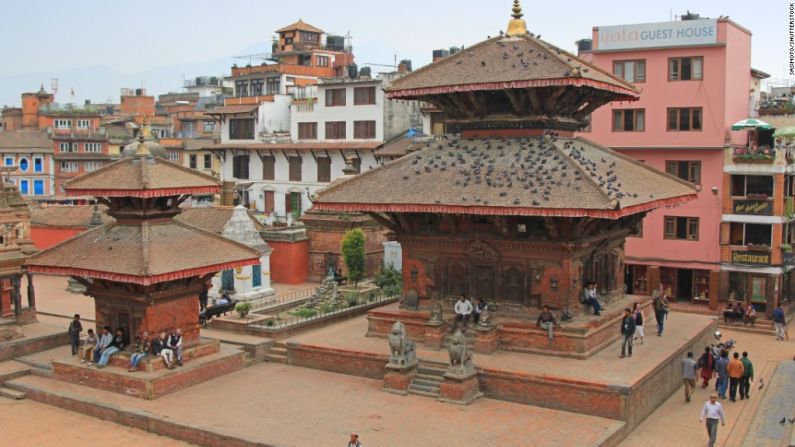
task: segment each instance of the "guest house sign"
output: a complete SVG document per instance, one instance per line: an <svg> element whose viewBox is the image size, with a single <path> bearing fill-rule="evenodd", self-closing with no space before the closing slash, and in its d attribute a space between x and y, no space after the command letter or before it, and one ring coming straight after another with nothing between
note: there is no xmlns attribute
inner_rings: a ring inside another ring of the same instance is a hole
<svg viewBox="0 0 795 447"><path fill-rule="evenodd" d="M772 215L772 202L765 200L735 200L733 203L733 214L760 215Z"/></svg>
<svg viewBox="0 0 795 447"><path fill-rule="evenodd" d="M700 19L674 22L663 22L627 25L597 27L597 41L595 46L597 51L660 47L704 45L717 43L717 19Z"/></svg>

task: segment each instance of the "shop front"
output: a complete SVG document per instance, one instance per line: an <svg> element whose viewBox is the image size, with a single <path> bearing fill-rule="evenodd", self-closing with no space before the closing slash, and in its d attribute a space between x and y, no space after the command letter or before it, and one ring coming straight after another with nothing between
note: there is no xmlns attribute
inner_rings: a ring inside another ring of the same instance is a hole
<svg viewBox="0 0 795 447"><path fill-rule="evenodd" d="M654 266L637 264L627 264L625 271L625 282L628 294L649 295L656 287L661 282L664 286L670 301L688 302L698 304L709 305L711 296L718 296L717 281L713 285L712 277L716 277L718 273L709 270L699 269Z"/></svg>

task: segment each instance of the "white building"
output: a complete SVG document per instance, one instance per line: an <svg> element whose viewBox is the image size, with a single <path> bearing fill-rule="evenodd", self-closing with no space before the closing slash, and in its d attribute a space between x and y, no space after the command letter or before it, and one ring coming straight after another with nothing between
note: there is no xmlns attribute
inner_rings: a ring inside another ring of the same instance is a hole
<svg viewBox="0 0 795 447"><path fill-rule="evenodd" d="M221 122L221 144L212 147L221 159L221 178L228 194L234 189L234 203L241 203L268 215L266 222L285 221L289 223L298 218L311 206L311 196L342 174L346 157L350 158L357 173L376 168L380 164L373 152L387 141L404 134L409 127L419 125L420 113L416 102L386 100L383 89L388 81L384 79L359 78L327 80L317 85L316 98L296 99L288 95L274 95L274 101L255 105L230 105L211 111ZM285 115L285 105L289 105L289 113Z"/></svg>

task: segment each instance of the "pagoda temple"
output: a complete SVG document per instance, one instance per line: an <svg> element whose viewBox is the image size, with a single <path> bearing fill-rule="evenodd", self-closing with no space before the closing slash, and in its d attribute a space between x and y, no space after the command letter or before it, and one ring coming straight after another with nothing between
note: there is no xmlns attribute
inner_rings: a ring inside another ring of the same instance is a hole
<svg viewBox="0 0 795 447"><path fill-rule="evenodd" d="M416 290L422 307L429 304L426 298L437 297L450 300L462 294L473 300L483 297L500 314L531 318L543 304L556 309L578 310L584 281L594 280L607 300L623 294L623 250L625 237L636 230L645 213L657 208L681 204L696 197L694 185L573 134L586 125L590 112L612 101L636 101L640 95L633 85L543 40L528 32L517 0L506 33L474 45L396 80L387 90L387 97L394 100L419 100L443 110L450 134L426 143L420 149L383 166L323 190L314 200L314 208L323 211L367 213L389 229L403 248L404 291Z"/></svg>
<svg viewBox="0 0 795 447"><path fill-rule="evenodd" d="M173 219L180 213L180 205L193 194L213 194L221 192L219 184L211 177L152 155L142 132L135 152L125 150L125 157L100 169L67 182L65 186L68 195L93 196L108 208L108 213L116 221L92 229L42 252L28 260L28 272L70 276L86 286L86 294L95 297L97 327L122 328L131 338L144 331L154 334L180 327L184 333L183 345L188 347L199 342L199 295L218 271L259 264L260 253L255 249Z"/></svg>

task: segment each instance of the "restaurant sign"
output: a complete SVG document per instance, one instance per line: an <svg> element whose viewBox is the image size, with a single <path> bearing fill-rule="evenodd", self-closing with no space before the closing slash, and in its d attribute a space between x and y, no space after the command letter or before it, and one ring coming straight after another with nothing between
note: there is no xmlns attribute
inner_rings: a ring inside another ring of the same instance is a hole
<svg viewBox="0 0 795 447"><path fill-rule="evenodd" d="M661 22L629 25L607 26L598 26L597 51L626 49L713 44L717 43L717 19L700 19L674 22Z"/></svg>
<svg viewBox="0 0 795 447"><path fill-rule="evenodd" d="M735 200L733 203L733 214L758 215L772 215L772 202L765 200Z"/></svg>
<svg viewBox="0 0 795 447"><path fill-rule="evenodd" d="M754 265L769 265L771 261L770 260L770 252L759 252L737 251L733 251L731 263Z"/></svg>

